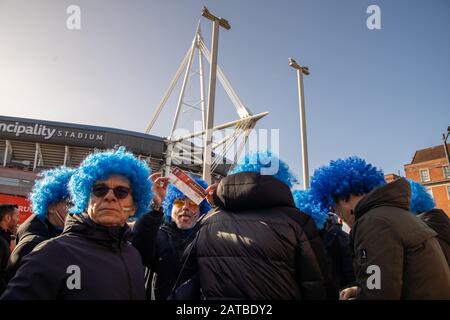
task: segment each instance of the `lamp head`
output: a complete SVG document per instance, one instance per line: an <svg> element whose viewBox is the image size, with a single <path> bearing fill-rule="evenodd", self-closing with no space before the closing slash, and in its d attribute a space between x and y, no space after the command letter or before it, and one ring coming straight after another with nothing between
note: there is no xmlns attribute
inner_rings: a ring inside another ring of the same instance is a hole
<svg viewBox="0 0 450 320"><path fill-rule="evenodd" d="M290 66L296 69L300 69L300 67L297 63L293 58L289 58L289 66Z"/></svg>

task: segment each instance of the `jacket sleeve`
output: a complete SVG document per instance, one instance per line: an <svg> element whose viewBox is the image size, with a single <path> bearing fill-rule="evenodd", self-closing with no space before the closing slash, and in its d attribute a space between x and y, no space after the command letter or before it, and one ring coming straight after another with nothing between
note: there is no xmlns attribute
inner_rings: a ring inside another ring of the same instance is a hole
<svg viewBox="0 0 450 320"><path fill-rule="evenodd" d="M6 283L10 281L14 276L22 263L22 259L32 251L38 244L44 240L44 239L37 237L30 241L25 239L19 242L11 254L8 260L7 266L5 272L5 279Z"/></svg>
<svg viewBox="0 0 450 320"><path fill-rule="evenodd" d="M356 223L354 233L354 264L355 272L358 288L357 299L400 299L402 290L403 266L404 253L402 244L398 234L392 228L387 221L376 217L365 217Z"/></svg>
<svg viewBox="0 0 450 320"><path fill-rule="evenodd" d="M352 263L352 259L351 250L349 242L349 238L348 234L341 230L337 233L339 248L339 252L341 256L341 266L342 274L344 282L344 288L350 286L355 285L355 276ZM341 289L343 288L338 288Z"/></svg>
<svg viewBox="0 0 450 320"><path fill-rule="evenodd" d="M6 243L1 237L0 239L0 294L5 290L6 286L6 281L5 270L9 256L10 252L9 253L9 248Z"/></svg>
<svg viewBox="0 0 450 320"><path fill-rule="evenodd" d="M327 284L326 286L327 271L325 251L320 237L313 221L309 216L303 225L303 231L301 232L299 241L300 245L297 260L297 271L298 281L301 291L302 299L309 300L317 300L326 299L328 295Z"/></svg>
<svg viewBox="0 0 450 320"><path fill-rule="evenodd" d="M4 293L0 298L2 300L53 300L59 298L59 294L66 284L65 280L67 277L66 270L67 264L65 260L65 256L61 253L61 248L55 242L44 242L39 245L31 253L24 257L22 263L15 276L9 283Z"/></svg>
<svg viewBox="0 0 450 320"><path fill-rule="evenodd" d="M133 235L132 242L133 246L137 249L141 256L142 261L145 266L152 269L153 265L156 255L156 244L157 234L160 226L163 220L163 213L158 211L150 211L152 212L143 215L136 223L133 229Z"/></svg>

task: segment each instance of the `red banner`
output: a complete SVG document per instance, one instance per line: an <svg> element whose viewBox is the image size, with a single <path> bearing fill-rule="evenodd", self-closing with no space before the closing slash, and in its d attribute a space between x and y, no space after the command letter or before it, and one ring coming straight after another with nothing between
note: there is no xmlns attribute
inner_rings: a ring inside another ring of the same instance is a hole
<svg viewBox="0 0 450 320"><path fill-rule="evenodd" d="M18 196L14 196L2 194L0 194L0 204L17 204L19 207L19 220L18 224L20 224L24 222L32 213L31 206L31 204L27 198Z"/></svg>

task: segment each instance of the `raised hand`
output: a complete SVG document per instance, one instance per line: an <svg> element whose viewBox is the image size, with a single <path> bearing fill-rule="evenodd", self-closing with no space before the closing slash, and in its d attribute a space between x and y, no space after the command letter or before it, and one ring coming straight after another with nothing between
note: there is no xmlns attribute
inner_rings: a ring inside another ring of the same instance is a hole
<svg viewBox="0 0 450 320"><path fill-rule="evenodd" d="M211 206L212 206L216 205L214 204L213 195L216 189L217 189L218 183L215 183L211 185L206 189L206 198L208 202Z"/></svg>
<svg viewBox="0 0 450 320"><path fill-rule="evenodd" d="M165 198L168 184L169 184L169 178L167 177L162 177L162 173L160 172L156 172L151 175L150 178L151 179L153 183L152 188L153 198L153 202L157 205L161 205Z"/></svg>

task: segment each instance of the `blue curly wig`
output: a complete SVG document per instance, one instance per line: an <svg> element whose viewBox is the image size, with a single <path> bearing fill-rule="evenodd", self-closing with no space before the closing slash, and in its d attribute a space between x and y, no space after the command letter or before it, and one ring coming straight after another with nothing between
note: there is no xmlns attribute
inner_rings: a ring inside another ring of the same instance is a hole
<svg viewBox="0 0 450 320"><path fill-rule="evenodd" d="M57 168L43 171L40 173L39 178L35 183L29 197L29 199L32 205L32 211L43 221L47 218L48 208L51 204L54 204L69 198L68 183L75 170L67 167L62 166Z"/></svg>
<svg viewBox="0 0 450 320"><path fill-rule="evenodd" d="M323 207L328 208L335 205L336 200L347 200L350 195L360 195L365 194L377 187L385 184L383 172L370 164L366 163L366 161L356 156L352 156L345 159L340 159L333 161L328 165L315 170L311 180L311 186L310 191L313 198L320 202Z"/></svg>
<svg viewBox="0 0 450 320"><path fill-rule="evenodd" d="M80 214L86 210L88 205L94 183L99 180L103 180L114 174L122 175L128 178L130 182L134 203L136 210L134 218L138 218L144 213L148 212L150 203L152 197L151 188L151 184L149 177L151 171L145 162L138 160L133 154L126 152L124 147L121 147L116 150L112 150L92 153L85 158L70 180L69 184L69 188L74 206L69 211L74 214Z"/></svg>
<svg viewBox="0 0 450 320"><path fill-rule="evenodd" d="M179 199L185 199L187 198L174 184L169 184L163 204L163 210L166 223L171 221L171 216L173 204L174 200ZM205 199L200 204L199 208L200 212L200 216L201 215L205 214L212 209L209 204ZM206 190L208 186L207 182L201 179L195 178L193 179Z"/></svg>
<svg viewBox="0 0 450 320"><path fill-rule="evenodd" d="M320 202L316 201L312 196L308 189L306 192L305 190L294 190L292 193L295 203L296 207L301 211L308 215L314 220L318 230L322 230L325 226L328 219L328 210L322 206Z"/></svg>
<svg viewBox="0 0 450 320"><path fill-rule="evenodd" d="M261 173L263 176L267 170L269 173L272 168L272 164L276 164L273 166L278 169L272 176L292 188L298 181L294 174L289 170L289 166L283 161L276 156L272 155L272 151L259 151L261 152L252 153L244 156L233 169L228 172L228 175L243 172L256 172Z"/></svg>
<svg viewBox="0 0 450 320"><path fill-rule="evenodd" d="M411 189L411 196L410 211L415 214L417 214L430 211L435 207L435 203L431 196L427 191L425 187L418 183L413 181L414 180L407 179L410 185Z"/></svg>

